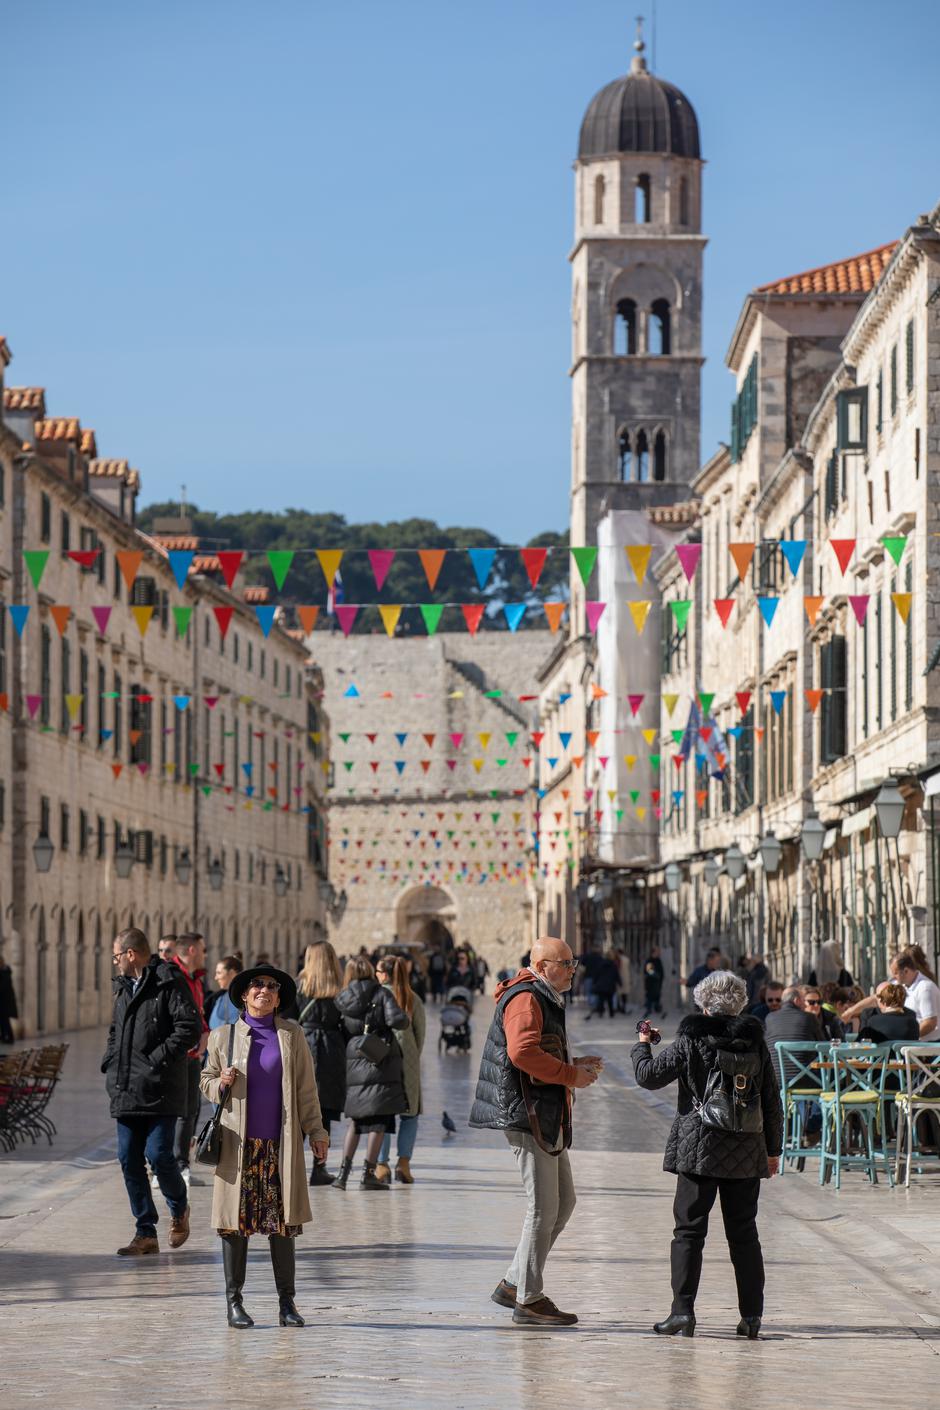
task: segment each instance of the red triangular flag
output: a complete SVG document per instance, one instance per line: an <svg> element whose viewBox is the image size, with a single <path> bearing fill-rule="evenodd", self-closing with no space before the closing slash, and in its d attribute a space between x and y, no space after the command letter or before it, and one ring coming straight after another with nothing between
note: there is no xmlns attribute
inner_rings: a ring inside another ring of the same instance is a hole
<svg viewBox="0 0 940 1410"><path fill-rule="evenodd" d="M485 609L485 604L462 604L461 609L468 630L471 635L475 634L478 628Z"/></svg>
<svg viewBox="0 0 940 1410"><path fill-rule="evenodd" d="M702 809L706 804L708 795L706 790L697 790L695 794L697 806Z"/></svg>
<svg viewBox="0 0 940 1410"><path fill-rule="evenodd" d="M224 640L230 625L234 610L234 608L229 606L213 606L213 612L217 621L222 639Z"/></svg>
<svg viewBox="0 0 940 1410"><path fill-rule="evenodd" d="M537 585L544 567L548 551L548 548L527 548L518 550L533 590Z"/></svg>
<svg viewBox="0 0 940 1410"><path fill-rule="evenodd" d="M822 689L807 689L805 691L806 701L811 713L815 713L822 698L825 693Z"/></svg>
<svg viewBox="0 0 940 1410"><path fill-rule="evenodd" d="M100 548L85 550L70 550L67 555L71 560L75 562L81 567L85 569L91 569L94 565L100 552Z"/></svg>
<svg viewBox="0 0 940 1410"><path fill-rule="evenodd" d="M736 698L740 711L742 715L747 712L752 696L752 692L748 691L736 692Z"/></svg>
<svg viewBox="0 0 940 1410"><path fill-rule="evenodd" d="M725 599L719 598L714 600L714 606L721 622L723 628L727 626L729 618L734 606L734 599Z"/></svg>
<svg viewBox="0 0 940 1410"><path fill-rule="evenodd" d="M844 576L855 550L857 539L849 539L843 540L831 539L830 544L836 555L839 565Z"/></svg>
<svg viewBox="0 0 940 1410"><path fill-rule="evenodd" d="M244 557L244 551L230 550L228 551L218 551L217 556L226 586L231 589Z"/></svg>

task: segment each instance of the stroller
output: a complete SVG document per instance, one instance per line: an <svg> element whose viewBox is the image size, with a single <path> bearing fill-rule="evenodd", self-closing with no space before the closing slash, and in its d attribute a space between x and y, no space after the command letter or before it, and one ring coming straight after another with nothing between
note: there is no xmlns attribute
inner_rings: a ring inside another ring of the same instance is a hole
<svg viewBox="0 0 940 1410"><path fill-rule="evenodd" d="M471 1036L470 1016L473 1006L473 995L471 990L462 986L455 986L447 992L441 1012L441 1029L438 1048L440 1053L454 1049L461 1052L470 1052Z"/></svg>

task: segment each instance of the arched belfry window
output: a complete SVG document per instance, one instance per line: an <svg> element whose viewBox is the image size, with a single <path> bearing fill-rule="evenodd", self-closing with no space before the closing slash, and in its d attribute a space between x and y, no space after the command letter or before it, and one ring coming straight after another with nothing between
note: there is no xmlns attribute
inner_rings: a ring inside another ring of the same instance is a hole
<svg viewBox="0 0 940 1410"><path fill-rule="evenodd" d="M650 345L649 351L655 355L668 355L671 351L671 314L669 302L665 299L657 299L651 304Z"/></svg>
<svg viewBox="0 0 940 1410"><path fill-rule="evenodd" d="M687 227L690 223L689 200L689 185L687 177L683 176L680 180L679 187L679 224Z"/></svg>
<svg viewBox="0 0 940 1410"><path fill-rule="evenodd" d="M621 429L618 439L618 453L619 473L621 481L627 482L631 479L632 471L632 457L629 430Z"/></svg>
<svg viewBox="0 0 940 1410"><path fill-rule="evenodd" d="M651 189L650 178L648 174L641 174L636 178L634 219L637 224L651 223Z"/></svg>
<svg viewBox="0 0 940 1410"><path fill-rule="evenodd" d="M649 481L649 445L646 432L642 430L637 433L635 445L635 477L637 482L643 483Z"/></svg>
<svg viewBox="0 0 940 1410"><path fill-rule="evenodd" d="M666 480L666 439L663 430L658 430L655 435L653 450L653 479L658 482Z"/></svg>
<svg viewBox="0 0 940 1410"><path fill-rule="evenodd" d="M605 178L602 174L595 177L594 188L594 223L599 225L604 223L604 215L606 184Z"/></svg>
<svg viewBox="0 0 940 1410"><path fill-rule="evenodd" d="M617 303L616 310L614 348L615 354L620 356L636 354L637 349L637 311L635 302L631 299L622 299Z"/></svg>

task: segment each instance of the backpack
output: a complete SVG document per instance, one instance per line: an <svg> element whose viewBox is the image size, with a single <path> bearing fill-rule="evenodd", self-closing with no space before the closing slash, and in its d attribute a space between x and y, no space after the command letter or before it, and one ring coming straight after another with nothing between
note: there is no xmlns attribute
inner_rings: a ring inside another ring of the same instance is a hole
<svg viewBox="0 0 940 1410"><path fill-rule="evenodd" d="M726 1050L718 1050L716 1064L709 1072L702 1101L693 1098L693 1106L705 1127L734 1134L757 1134L763 1131L763 1116L759 1081L762 1065L761 1055L751 1052L738 1053Z"/></svg>

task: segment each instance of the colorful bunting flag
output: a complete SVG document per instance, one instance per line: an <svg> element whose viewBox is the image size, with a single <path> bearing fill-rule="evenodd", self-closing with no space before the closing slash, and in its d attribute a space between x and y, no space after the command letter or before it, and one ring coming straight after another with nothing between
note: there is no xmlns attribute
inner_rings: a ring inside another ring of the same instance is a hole
<svg viewBox="0 0 940 1410"><path fill-rule="evenodd" d="M395 550L381 549L372 549L367 551L370 564L377 590L381 592L395 557Z"/></svg>
<svg viewBox="0 0 940 1410"><path fill-rule="evenodd" d="M584 586L587 586L595 565L598 551L597 547L585 546L587 547L573 547L569 550L574 560Z"/></svg>
<svg viewBox="0 0 940 1410"><path fill-rule="evenodd" d="M474 570L480 590L484 589L496 556L496 550L491 548L469 548L467 552Z"/></svg>
<svg viewBox="0 0 940 1410"><path fill-rule="evenodd" d="M276 609L275 605L256 605L255 608L256 615L264 637L268 637L272 628L274 621Z"/></svg>
<svg viewBox="0 0 940 1410"><path fill-rule="evenodd" d="M690 611L692 604L691 600L683 600L679 599L670 601L669 605L674 617L674 622L677 632L681 633L686 630Z"/></svg>
<svg viewBox="0 0 940 1410"><path fill-rule="evenodd" d="M765 625L768 629L771 627L778 608L780 599L776 597L758 597L757 600L759 609Z"/></svg>
<svg viewBox="0 0 940 1410"><path fill-rule="evenodd" d="M222 640L224 641L230 626L234 610L232 606L214 606L212 610L217 622Z"/></svg>
<svg viewBox="0 0 940 1410"><path fill-rule="evenodd" d="M524 617L526 607L526 603L514 603L512 604L504 604L504 612L508 626L510 631L515 632Z"/></svg>
<svg viewBox="0 0 940 1410"><path fill-rule="evenodd" d="M444 604L420 604L420 610L428 637L434 635L438 628L444 608Z"/></svg>
<svg viewBox="0 0 940 1410"><path fill-rule="evenodd" d="M782 554L794 577L796 577L806 552L807 544L806 540L781 540L779 546Z"/></svg>
<svg viewBox="0 0 940 1410"><path fill-rule="evenodd" d="M177 634L180 637L185 636L188 630L193 611L193 606L172 606L172 612ZM101 627L102 633L105 628Z"/></svg>
<svg viewBox="0 0 940 1410"><path fill-rule="evenodd" d="M848 600L858 624L863 625L865 620L870 602L870 594L857 594L855 595L849 595Z"/></svg>
<svg viewBox="0 0 940 1410"><path fill-rule="evenodd" d="M632 717L635 718L645 699L645 694L629 694L627 698L630 708ZM652 739L647 741L651 743Z"/></svg>
<svg viewBox="0 0 940 1410"><path fill-rule="evenodd" d="M343 549L317 549L316 555L328 589L332 588L343 556Z"/></svg>
<svg viewBox="0 0 940 1410"><path fill-rule="evenodd" d="M272 550L268 549L267 555L270 568L278 591L282 590L294 557L294 550Z"/></svg>
<svg viewBox="0 0 940 1410"><path fill-rule="evenodd" d="M50 550L24 550L23 555L29 574L34 586L38 590L50 554Z"/></svg>
<svg viewBox="0 0 940 1410"><path fill-rule="evenodd" d="M564 602L545 602L543 605L545 613L550 629L553 634L557 632L567 604Z"/></svg>
<svg viewBox="0 0 940 1410"><path fill-rule="evenodd" d="M131 592L143 559L143 550L124 550L115 552L120 571L128 591Z"/></svg>
<svg viewBox="0 0 940 1410"><path fill-rule="evenodd" d="M172 572L178 588L182 590L185 584L195 556L194 550L169 550L167 555Z"/></svg>
<svg viewBox="0 0 940 1410"><path fill-rule="evenodd" d="M650 612L651 602L647 600L632 600L627 603L637 635L642 635L645 626Z"/></svg>
<svg viewBox="0 0 940 1410"><path fill-rule="evenodd" d="M666 709L668 717L671 718L679 698L678 694L672 693L664 693L662 696L663 703Z"/></svg>
<svg viewBox="0 0 940 1410"><path fill-rule="evenodd" d="M359 605L345 604L335 604L335 614L345 637L348 638L352 630L360 610Z"/></svg>
<svg viewBox="0 0 940 1410"><path fill-rule="evenodd" d="M83 550L68 550L67 557L72 561L79 565L82 569L88 571L93 568L101 551L100 547Z"/></svg>
<svg viewBox="0 0 940 1410"><path fill-rule="evenodd" d="M805 696L807 705L811 713L815 713L825 693L823 689L815 689L805 688Z"/></svg>
<svg viewBox="0 0 940 1410"><path fill-rule="evenodd" d="M626 545L625 550L629 564L638 584L642 583L645 577L651 557L652 545Z"/></svg>
<svg viewBox="0 0 940 1410"><path fill-rule="evenodd" d="M29 614L30 608L29 604L11 604L9 607L10 614L17 637L21 637Z"/></svg>
<svg viewBox="0 0 940 1410"><path fill-rule="evenodd" d="M393 637L402 611L402 605L387 605L379 604L379 611L386 633L389 638Z"/></svg>
<svg viewBox="0 0 940 1410"><path fill-rule="evenodd" d="M136 622L140 636L144 637L152 619L155 608L151 605L135 605L131 607L131 612Z"/></svg>
<svg viewBox="0 0 940 1410"><path fill-rule="evenodd" d="M728 548L734 562L739 579L743 582L753 559L756 546L755 542L738 542L729 544Z"/></svg>
<svg viewBox="0 0 940 1410"><path fill-rule="evenodd" d="M746 714L749 708L752 697L752 691L740 691L736 693L736 700L739 710L742 715Z"/></svg>
<svg viewBox="0 0 940 1410"><path fill-rule="evenodd" d="M526 548L520 550L520 556L533 589L537 586L545 564L548 552L548 548Z"/></svg>
<svg viewBox="0 0 940 1410"><path fill-rule="evenodd" d="M702 551L701 543L676 544L675 551L687 580L691 582L698 566Z"/></svg>
<svg viewBox="0 0 940 1410"><path fill-rule="evenodd" d="M853 538L844 540L830 539L830 544L835 554L843 576L846 572L855 550L857 540Z"/></svg>
<svg viewBox="0 0 940 1410"><path fill-rule="evenodd" d="M58 631L59 636L62 637L67 627L71 614L72 608L67 605L52 605L49 610Z"/></svg>
<svg viewBox="0 0 940 1410"><path fill-rule="evenodd" d="M418 555L425 573L429 588L434 591L444 560L447 550L423 549L418 551Z"/></svg>
<svg viewBox="0 0 940 1410"><path fill-rule="evenodd" d="M594 632L606 606L606 602L594 601L586 601L585 606L586 618L589 632Z"/></svg>
<svg viewBox="0 0 940 1410"><path fill-rule="evenodd" d="M786 698L787 690L771 690L770 695L771 702L776 715L781 716L783 707Z"/></svg>
<svg viewBox="0 0 940 1410"><path fill-rule="evenodd" d="M817 617L824 601L823 596L804 596L804 608L810 627L814 627L816 622Z"/></svg>
<svg viewBox="0 0 940 1410"><path fill-rule="evenodd" d="M714 604L717 614L721 622L722 627L726 628L732 611L736 601L732 598L725 599L715 598Z"/></svg>
<svg viewBox="0 0 940 1410"><path fill-rule="evenodd" d="M905 550L907 540L907 536L882 536L881 543L892 558L896 566L899 566Z"/></svg>
<svg viewBox="0 0 940 1410"><path fill-rule="evenodd" d="M313 632L318 616L320 608L316 605L310 606L299 606L295 609L303 631L308 635Z"/></svg>
<svg viewBox="0 0 940 1410"><path fill-rule="evenodd" d="M462 604L461 609L468 631L471 635L475 635L479 627L485 608L485 604Z"/></svg>
<svg viewBox="0 0 940 1410"><path fill-rule="evenodd" d="M699 692L699 700L703 717L707 717L715 696L715 692Z"/></svg>
<svg viewBox="0 0 940 1410"><path fill-rule="evenodd" d="M910 614L912 603L912 593L908 592L891 592L891 599L896 611L901 619L902 623L906 624Z"/></svg>

